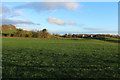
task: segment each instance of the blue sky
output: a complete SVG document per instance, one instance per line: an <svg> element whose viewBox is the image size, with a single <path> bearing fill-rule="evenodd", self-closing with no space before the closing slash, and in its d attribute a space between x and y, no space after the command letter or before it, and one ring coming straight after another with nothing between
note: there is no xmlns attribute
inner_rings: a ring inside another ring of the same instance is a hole
<svg viewBox="0 0 120 80"><path fill-rule="evenodd" d="M28 30L40 30L45 28L51 33L57 33L61 34L70 33L91 33L89 34L98 33L117 34L118 32L118 3L116 2L84 2L66 3L49 3L45 4L40 2L33 3L19 2L6 2L2 3L4 7L2 8L3 10L3 15L2 20L3 18L3 23L10 24L10 22L16 25L17 27Z"/></svg>

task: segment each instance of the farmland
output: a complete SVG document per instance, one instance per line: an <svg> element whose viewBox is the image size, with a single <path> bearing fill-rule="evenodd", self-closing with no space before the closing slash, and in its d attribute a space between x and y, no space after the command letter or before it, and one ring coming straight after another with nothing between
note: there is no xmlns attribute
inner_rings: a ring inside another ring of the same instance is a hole
<svg viewBox="0 0 120 80"><path fill-rule="evenodd" d="M120 75L118 71L118 45L119 44L110 42L97 40L86 39L72 40L61 40L43 39L39 39L21 38L3 38L2 40L3 44L2 51L2 62L3 78L116 78L120 77Z"/></svg>

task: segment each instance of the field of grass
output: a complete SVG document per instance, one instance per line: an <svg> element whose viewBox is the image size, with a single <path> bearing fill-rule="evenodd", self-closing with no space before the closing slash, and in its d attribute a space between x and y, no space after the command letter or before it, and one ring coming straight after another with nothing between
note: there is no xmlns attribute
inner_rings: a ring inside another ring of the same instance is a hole
<svg viewBox="0 0 120 80"><path fill-rule="evenodd" d="M101 37L99 38L93 38L93 39L105 41L115 43L120 43L120 39L116 38L105 37Z"/></svg>
<svg viewBox="0 0 120 80"><path fill-rule="evenodd" d="M96 40L85 39L73 40L58 40L42 39L38 39L20 38L4 38L2 39L3 45L2 58L2 62L3 78L120 78L120 76L118 64L118 45L117 43L107 42Z"/></svg>

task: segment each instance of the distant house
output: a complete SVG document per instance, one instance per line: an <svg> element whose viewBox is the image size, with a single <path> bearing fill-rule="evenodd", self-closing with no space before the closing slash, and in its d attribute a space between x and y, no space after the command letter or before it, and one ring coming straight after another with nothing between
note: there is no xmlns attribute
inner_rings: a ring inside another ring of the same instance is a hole
<svg viewBox="0 0 120 80"><path fill-rule="evenodd" d="M93 37L93 35L90 35L90 37Z"/></svg>
<svg viewBox="0 0 120 80"><path fill-rule="evenodd" d="M83 37L85 37L84 33L82 36Z"/></svg>

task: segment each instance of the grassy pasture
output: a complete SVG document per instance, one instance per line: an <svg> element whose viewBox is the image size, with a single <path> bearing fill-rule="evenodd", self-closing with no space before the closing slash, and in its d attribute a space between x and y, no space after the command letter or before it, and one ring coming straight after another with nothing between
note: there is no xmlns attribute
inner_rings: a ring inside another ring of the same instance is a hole
<svg viewBox="0 0 120 80"><path fill-rule="evenodd" d="M2 39L3 45L2 56L3 78L116 78L120 77L118 70L118 44L116 43L109 42L97 40L84 39L74 40L59 40L43 39L39 39L19 38L4 38Z"/></svg>

